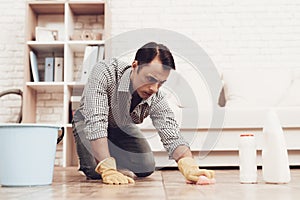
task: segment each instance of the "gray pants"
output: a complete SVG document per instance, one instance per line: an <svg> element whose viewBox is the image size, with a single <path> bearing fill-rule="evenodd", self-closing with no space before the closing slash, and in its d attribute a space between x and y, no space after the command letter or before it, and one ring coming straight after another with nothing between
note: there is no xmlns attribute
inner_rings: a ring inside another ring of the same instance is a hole
<svg viewBox="0 0 300 200"><path fill-rule="evenodd" d="M109 149L111 156L116 159L117 167L119 169L128 169L132 171L139 177L144 177L148 176L154 172L155 168L155 163L153 154L149 145L147 141L143 136L140 130L136 125L133 124L121 129L119 128L112 128L108 129L108 143ZM73 126L73 132L75 140L77 152L79 158L80 166L80 170L84 172L88 179L99 179L102 177L94 171L97 163L92 153L90 141L86 139L86 135L84 131L85 124L82 120L80 121L73 120L72 124Z"/></svg>

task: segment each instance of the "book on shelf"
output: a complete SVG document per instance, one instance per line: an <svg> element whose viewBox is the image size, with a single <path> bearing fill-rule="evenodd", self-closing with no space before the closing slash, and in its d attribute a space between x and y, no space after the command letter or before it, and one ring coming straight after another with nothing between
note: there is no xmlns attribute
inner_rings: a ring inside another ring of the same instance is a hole
<svg viewBox="0 0 300 200"><path fill-rule="evenodd" d="M30 60L31 72L33 77L33 81L35 82L39 82L38 66L37 58L36 54L32 51L30 51Z"/></svg>
<svg viewBox="0 0 300 200"><path fill-rule="evenodd" d="M98 62L102 60L104 60L104 52L105 54L104 49L105 51L104 45L100 45L98 48L98 56L97 60Z"/></svg>
<svg viewBox="0 0 300 200"><path fill-rule="evenodd" d="M98 46L86 46L84 54L82 69L81 80L80 82L85 84L87 82L89 74L93 67L97 62L98 56Z"/></svg>
<svg viewBox="0 0 300 200"><path fill-rule="evenodd" d="M54 60L54 81L57 82L62 82L63 80L63 57L55 57Z"/></svg>
<svg viewBox="0 0 300 200"><path fill-rule="evenodd" d="M53 82L54 80L54 58L52 57L46 57L45 60L45 72L44 81L47 82Z"/></svg>

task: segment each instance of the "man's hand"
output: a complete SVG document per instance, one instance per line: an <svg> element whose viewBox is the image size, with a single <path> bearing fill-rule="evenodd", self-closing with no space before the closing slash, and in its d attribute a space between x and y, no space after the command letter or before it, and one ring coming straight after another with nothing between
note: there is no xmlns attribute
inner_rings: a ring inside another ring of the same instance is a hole
<svg viewBox="0 0 300 200"><path fill-rule="evenodd" d="M95 171L101 175L103 182L103 183L110 184L125 184L134 183L134 180L131 178L122 174L123 173L118 172L116 168L116 162L114 158L113 157L109 157L100 162L95 169Z"/></svg>
<svg viewBox="0 0 300 200"><path fill-rule="evenodd" d="M199 168L194 159L190 157L182 157L178 162L178 167L180 171L184 176L188 182L197 183L198 180L199 182L199 177L202 176L204 176L208 178L209 179L213 179L215 174L213 170L211 170L199 169ZM212 182L213 184L213 181Z"/></svg>

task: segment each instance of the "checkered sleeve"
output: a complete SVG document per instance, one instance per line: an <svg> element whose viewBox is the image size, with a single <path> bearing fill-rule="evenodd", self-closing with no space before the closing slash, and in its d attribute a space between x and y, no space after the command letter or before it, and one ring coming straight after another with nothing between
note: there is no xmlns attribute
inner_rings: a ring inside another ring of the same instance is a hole
<svg viewBox="0 0 300 200"><path fill-rule="evenodd" d="M87 139L92 140L99 139L97 138L107 137L108 117L109 108L108 107L108 98L107 89L110 82L106 70L105 63L99 62L92 70L87 83L84 90L84 97L83 102L84 100L83 114L85 117L85 123L86 125L85 130L87 134Z"/></svg>
<svg viewBox="0 0 300 200"><path fill-rule="evenodd" d="M169 106L166 99L164 95L159 92L158 91L157 96L154 103L153 101L151 107L150 112L150 116L152 120L154 126L157 130L165 149L166 149L169 155L170 159L173 159L173 153L175 149L179 146L184 145L189 147L189 145L187 141L186 142L180 133L180 132L178 124L175 119L175 116L173 112Z"/></svg>

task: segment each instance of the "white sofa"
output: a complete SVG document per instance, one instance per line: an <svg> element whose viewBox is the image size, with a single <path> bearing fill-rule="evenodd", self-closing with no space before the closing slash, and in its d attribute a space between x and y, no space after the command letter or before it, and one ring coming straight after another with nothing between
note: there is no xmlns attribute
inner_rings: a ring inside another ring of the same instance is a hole
<svg viewBox="0 0 300 200"><path fill-rule="evenodd" d="M289 155L290 165L300 165L300 70L298 69L227 69L222 71L221 78L223 82L223 88L218 106L213 107L210 92L205 85L200 85L196 87L200 94L200 101L198 98L198 111L189 113L186 121L183 115L185 107L177 107L181 103L170 95L170 104L174 111L177 118L181 125L181 131L185 138L187 138L191 144L191 150L201 166L238 166L238 147L239 135L243 133L254 133L256 137L258 153L258 164L261 165L262 130L266 114L269 109L274 109L278 115L283 128ZM168 159L168 156L164 149L156 132L150 121L146 121L141 126L145 135L150 143L155 155L157 167L161 167L176 166L175 162ZM198 118L197 124L191 125L182 122L192 120ZM221 113L219 117L214 117L215 113L212 107L217 109ZM221 121L216 124L214 120Z"/></svg>

